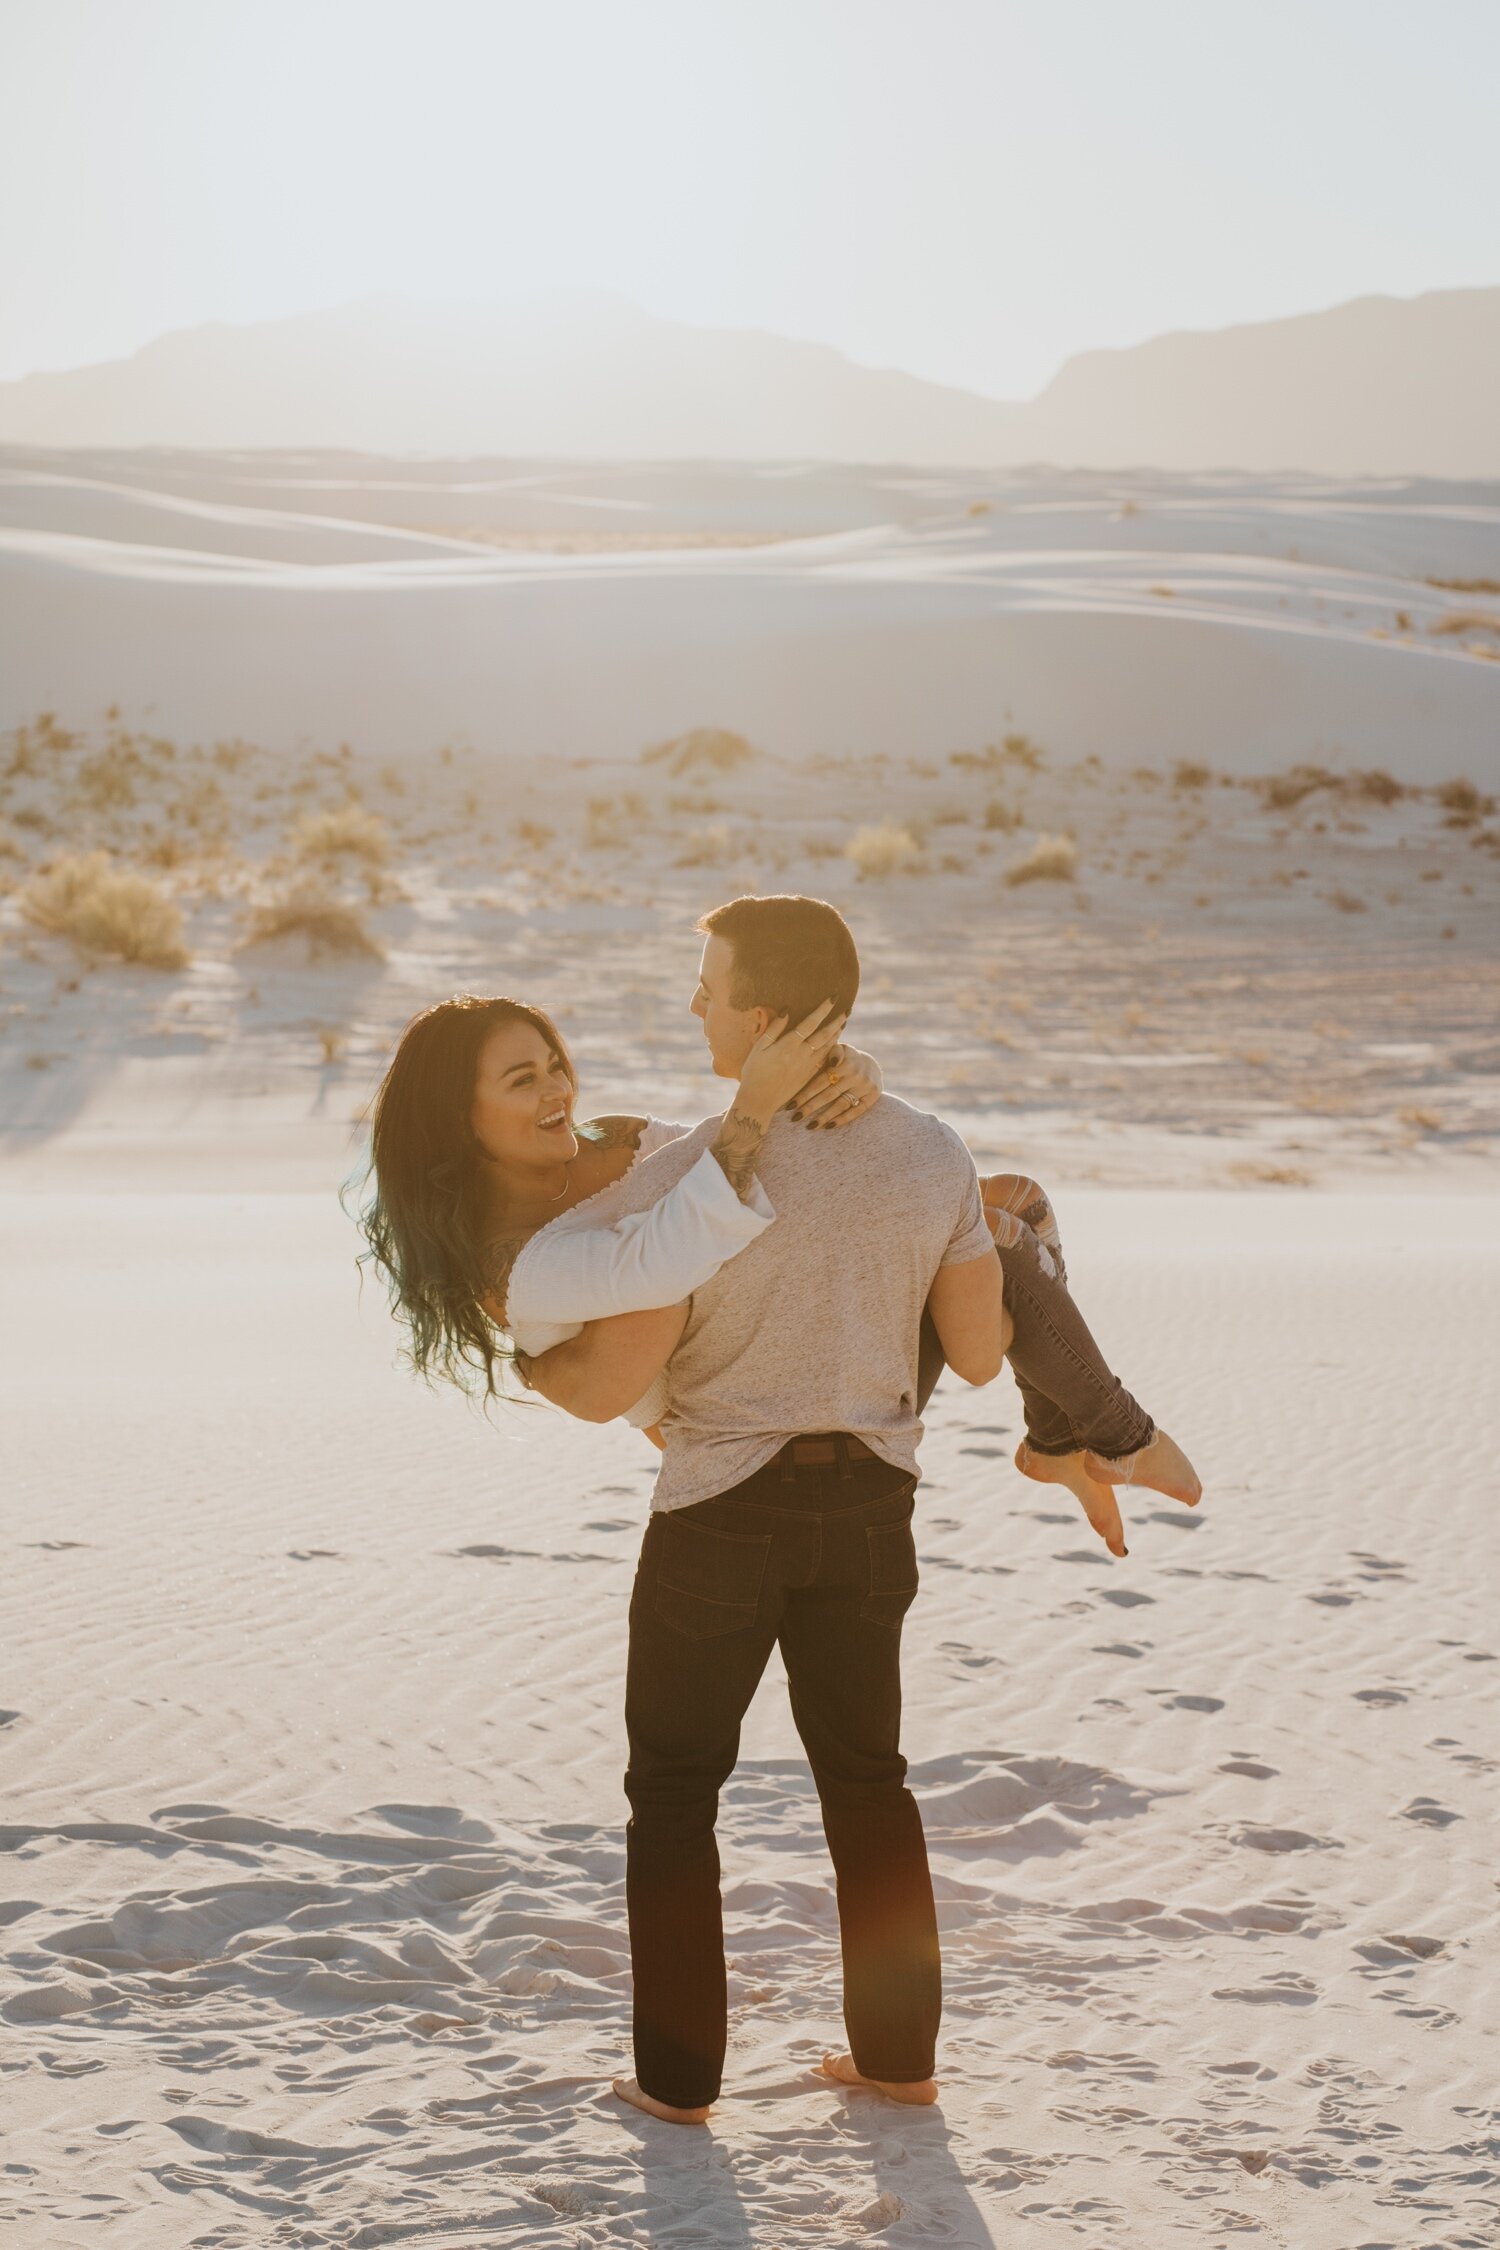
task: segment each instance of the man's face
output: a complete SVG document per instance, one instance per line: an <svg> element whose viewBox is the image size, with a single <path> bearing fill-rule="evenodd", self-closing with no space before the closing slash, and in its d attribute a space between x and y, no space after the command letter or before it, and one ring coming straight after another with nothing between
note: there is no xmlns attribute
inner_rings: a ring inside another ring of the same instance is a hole
<svg viewBox="0 0 1500 2250"><path fill-rule="evenodd" d="M730 941L712 934L707 937L701 960L698 984L691 1005L693 1013L702 1021L715 1074L737 1080L753 1044L762 1035L771 1019L765 1007L742 1009L733 1005L730 997L734 960Z"/></svg>

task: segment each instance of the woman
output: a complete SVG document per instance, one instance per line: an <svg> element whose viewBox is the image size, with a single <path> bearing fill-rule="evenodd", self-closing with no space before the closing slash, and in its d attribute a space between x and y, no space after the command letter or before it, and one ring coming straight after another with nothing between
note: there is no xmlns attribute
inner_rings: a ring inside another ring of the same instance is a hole
<svg viewBox="0 0 1500 2250"><path fill-rule="evenodd" d="M691 1294L776 1219L755 1177L755 1160L772 1119L785 1106L807 1122L847 1130L880 1095L880 1073L870 1058L836 1044L843 1023L824 1006L795 1026L773 1023L752 1053L712 1147L648 1209L612 1220L606 1190L691 1127L615 1115L574 1128L578 1075L557 1028L543 1012L510 999L463 995L425 1010L405 1031L375 1101L372 1159L375 1192L361 1219L372 1254L387 1278L416 1370L492 1397L506 1360L525 1364L594 1319L682 1308L679 1316L635 1332L643 1395L625 1418L652 1433L666 1405L665 1370ZM1070 1488L1113 1553L1126 1553L1113 1485L1143 1483L1192 1504L1201 1490L1189 1463L1110 1372L1068 1293L1052 1207L1033 1180L1001 1174L981 1183L1002 1266L1013 1333L1009 1355L1024 1402L1027 1432L1015 1460L1024 1475ZM922 1403L943 1363L930 1322L923 1331Z"/></svg>

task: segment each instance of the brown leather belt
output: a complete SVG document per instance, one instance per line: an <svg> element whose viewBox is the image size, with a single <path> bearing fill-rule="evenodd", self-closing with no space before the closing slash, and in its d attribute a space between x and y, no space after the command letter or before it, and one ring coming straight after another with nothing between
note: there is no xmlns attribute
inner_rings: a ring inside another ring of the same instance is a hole
<svg viewBox="0 0 1500 2250"><path fill-rule="evenodd" d="M785 1465L827 1465L844 1460L855 1461L876 1460L880 1458L870 1447L856 1437L842 1433L793 1438L773 1458Z"/></svg>

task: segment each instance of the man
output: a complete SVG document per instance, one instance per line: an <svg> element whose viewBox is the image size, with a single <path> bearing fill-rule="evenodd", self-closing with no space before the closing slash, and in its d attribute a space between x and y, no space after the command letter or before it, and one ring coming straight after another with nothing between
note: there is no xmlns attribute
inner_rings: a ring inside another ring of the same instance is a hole
<svg viewBox="0 0 1500 2250"><path fill-rule="evenodd" d="M837 1881L850 2054L824 2058L828 2075L911 2102L930 2102L940 2003L939 1948L923 1831L899 1746L901 1623L918 1585L911 1521L917 1473L918 1328L926 1305L948 1364L973 1384L998 1374L1008 1336L1001 1277L972 1159L949 1126L882 1094L852 1132L814 1131L783 1112L767 1131L755 1165L778 1219L680 1311L603 1321L530 1365L533 1384L571 1412L607 1420L640 1395L640 1353L660 1352L661 1322L679 1326L661 1468L632 1598L627 1686L627 1894L633 1966L636 2078L615 2082L621 2097L670 2122L700 2123L719 2091L726 2037L726 1985L715 1827L718 1791L737 1761L740 1724L774 1645L782 1649L794 1718L812 1764ZM717 1075L735 1080L753 1044L778 1017L799 1021L826 1000L847 1015L859 986L853 936L833 906L803 897L747 897L710 912L695 1000ZM685 1173L719 1126L715 1118L667 1152ZM663 1192L660 1156L641 1205Z"/></svg>

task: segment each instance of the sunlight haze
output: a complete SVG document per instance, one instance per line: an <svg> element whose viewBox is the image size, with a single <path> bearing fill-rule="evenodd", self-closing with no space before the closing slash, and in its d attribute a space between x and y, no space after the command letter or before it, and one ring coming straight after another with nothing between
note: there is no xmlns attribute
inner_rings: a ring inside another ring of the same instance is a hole
<svg viewBox="0 0 1500 2250"><path fill-rule="evenodd" d="M1418 19L1383 0L1216 6L997 0L779 0L516 6L505 0L215 1L11 0L0 26L0 379L129 354L162 332L207 321L258 321L380 291L488 304L560 288L615 289L663 317L817 339L862 360L1015 400L1033 395L1070 353L1156 334L1309 311L1369 292L1405 293L1494 283L1500 156L1491 103L1500 74L1500 10L1466 0L1439 0Z"/></svg>

